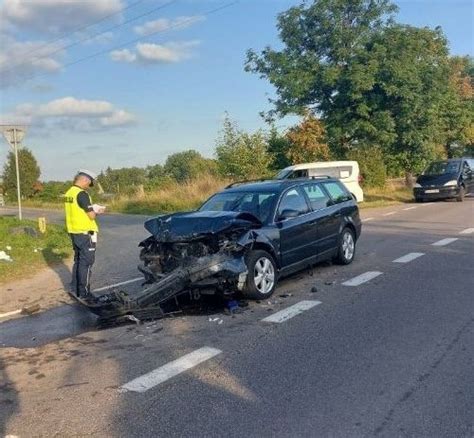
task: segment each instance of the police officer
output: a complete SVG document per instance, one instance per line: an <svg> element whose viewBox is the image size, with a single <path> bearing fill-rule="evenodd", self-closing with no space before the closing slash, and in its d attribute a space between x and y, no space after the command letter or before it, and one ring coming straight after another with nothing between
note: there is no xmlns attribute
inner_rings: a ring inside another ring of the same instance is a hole
<svg viewBox="0 0 474 438"><path fill-rule="evenodd" d="M87 302L93 303L96 300L90 291L90 281L91 269L95 260L96 245L97 241L98 225L96 221L96 216L102 212L97 206L92 204L91 198L87 192L88 188L93 186L96 174L90 171L84 169L79 171L75 177L73 185L65 194L65 209L67 230L71 238L74 251L74 264L72 274L72 292L79 298Z"/></svg>

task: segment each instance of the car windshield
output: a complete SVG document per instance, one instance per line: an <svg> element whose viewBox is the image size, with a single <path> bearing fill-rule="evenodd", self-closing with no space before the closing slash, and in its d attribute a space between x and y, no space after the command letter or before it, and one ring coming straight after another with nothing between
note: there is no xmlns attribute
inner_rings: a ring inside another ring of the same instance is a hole
<svg viewBox="0 0 474 438"><path fill-rule="evenodd" d="M292 171L291 169L284 169L280 171L275 175L274 179L286 179L288 176Z"/></svg>
<svg viewBox="0 0 474 438"><path fill-rule="evenodd" d="M432 176L437 175L450 174L459 172L460 165L460 161L440 161L438 162L433 162L427 167L423 173L423 175Z"/></svg>
<svg viewBox="0 0 474 438"><path fill-rule="evenodd" d="M255 216L263 223L267 222L271 213L274 203L277 198L277 193L271 192L242 192L227 192L219 193L215 195L202 205L199 211L222 211L245 212L251 213Z"/></svg>

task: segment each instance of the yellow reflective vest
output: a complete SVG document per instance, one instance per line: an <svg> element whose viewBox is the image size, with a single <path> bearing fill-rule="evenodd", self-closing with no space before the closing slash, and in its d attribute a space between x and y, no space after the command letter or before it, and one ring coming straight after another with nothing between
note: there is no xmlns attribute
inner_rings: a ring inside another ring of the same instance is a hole
<svg viewBox="0 0 474 438"><path fill-rule="evenodd" d="M65 205L66 225L68 233L77 234L85 233L91 231L98 232L98 227L97 223L94 219L90 219L86 212L78 205L77 198L78 194L84 190L76 186L72 186L65 194Z"/></svg>

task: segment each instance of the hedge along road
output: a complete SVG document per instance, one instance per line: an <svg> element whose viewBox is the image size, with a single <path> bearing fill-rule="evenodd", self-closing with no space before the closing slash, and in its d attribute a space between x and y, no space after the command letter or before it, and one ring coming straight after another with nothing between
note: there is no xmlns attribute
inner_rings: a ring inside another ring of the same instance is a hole
<svg viewBox="0 0 474 438"><path fill-rule="evenodd" d="M366 223L355 263L346 267L318 266L312 277L305 273L284 280L270 303L251 303L248 311L233 318L219 314L180 317L138 327L122 327L98 332L94 331L37 348L15 350L4 348L0 353L12 389L6 393L22 410L3 410L5 433L21 436L57 434L68 435L92 433L111 436L222 436L223 430L229 436L436 436L468 436L472 429L472 385L466 385L472 377L473 332L472 264L458 262L473 256L474 198L462 203L436 203L405 211L397 207L369 212L373 220ZM342 284L369 272L381 273L356 286ZM0 336L13 325L37 319L39 316L1 323ZM36 326L36 343L44 344L41 331ZM318 293L310 292L316 284Z"/></svg>

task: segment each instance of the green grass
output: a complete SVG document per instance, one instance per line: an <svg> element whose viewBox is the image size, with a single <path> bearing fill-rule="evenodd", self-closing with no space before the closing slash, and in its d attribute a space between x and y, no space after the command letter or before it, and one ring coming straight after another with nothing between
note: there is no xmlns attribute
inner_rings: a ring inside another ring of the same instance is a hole
<svg viewBox="0 0 474 438"><path fill-rule="evenodd" d="M362 209L380 207L382 207L399 204L413 202L413 195L411 190L405 187L393 187L389 186L384 188L364 188L364 202L358 205Z"/></svg>
<svg viewBox="0 0 474 438"><path fill-rule="evenodd" d="M52 266L70 257L72 250L69 237L64 228L56 225L48 224L46 233L42 234L38 232L38 237L33 237L27 234L22 233L16 234L11 231L18 227L30 227L38 231L38 224L34 221L25 220L21 221L15 218L10 217L0 216L0 251L4 251L12 258L12 262L0 260L0 283L4 283L8 281L28 277L44 267ZM6 248L11 246L11 251Z"/></svg>

